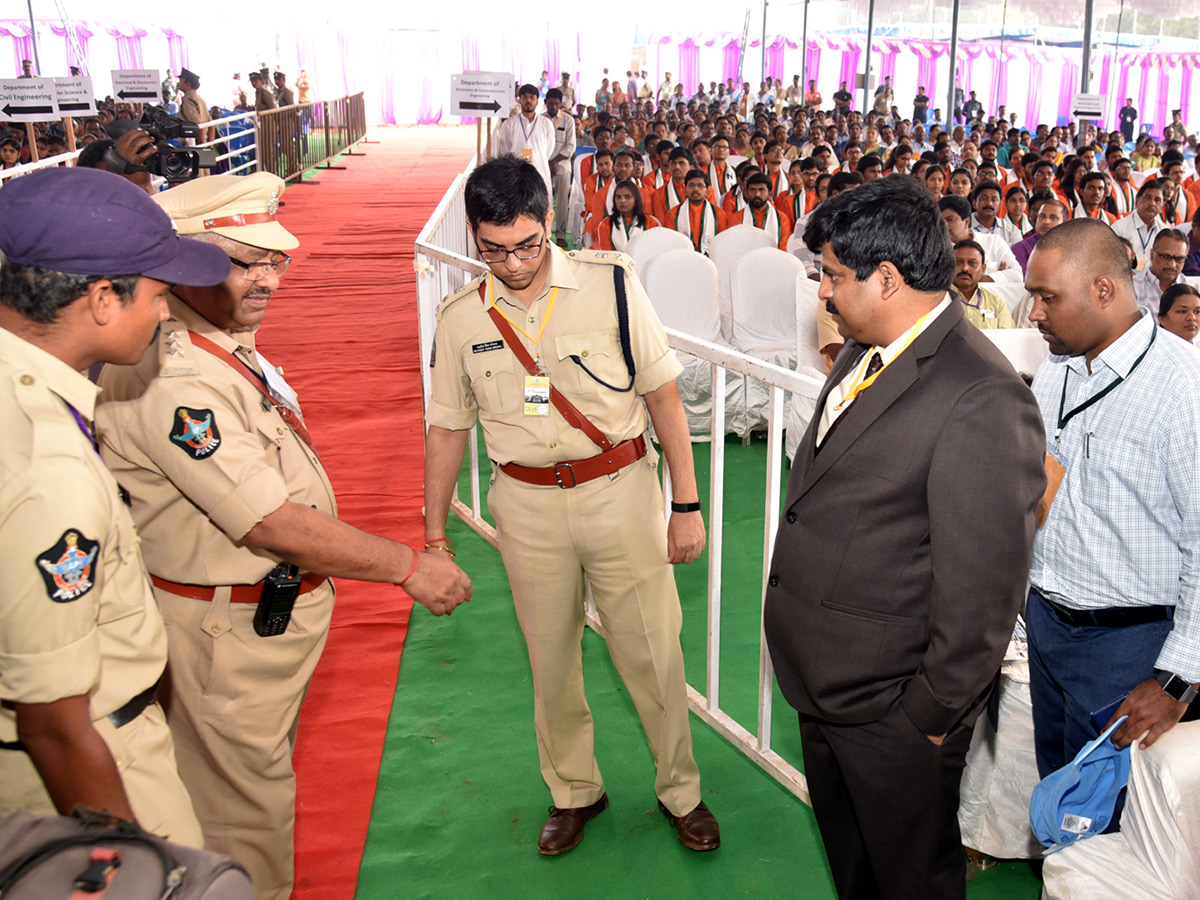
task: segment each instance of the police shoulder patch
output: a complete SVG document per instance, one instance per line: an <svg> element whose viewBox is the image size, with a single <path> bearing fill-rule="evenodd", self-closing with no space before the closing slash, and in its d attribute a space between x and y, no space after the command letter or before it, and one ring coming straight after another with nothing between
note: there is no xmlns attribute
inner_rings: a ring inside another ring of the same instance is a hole
<svg viewBox="0 0 1200 900"><path fill-rule="evenodd" d="M170 433L170 440L192 458L198 460L212 456L220 446L221 438L212 409L194 409L181 406L176 409Z"/></svg>
<svg viewBox="0 0 1200 900"><path fill-rule="evenodd" d="M94 566L100 547L99 543L88 539L77 529L68 529L53 546L36 557L36 565L45 583L47 592L51 600L60 603L70 602L84 595L95 586Z"/></svg>

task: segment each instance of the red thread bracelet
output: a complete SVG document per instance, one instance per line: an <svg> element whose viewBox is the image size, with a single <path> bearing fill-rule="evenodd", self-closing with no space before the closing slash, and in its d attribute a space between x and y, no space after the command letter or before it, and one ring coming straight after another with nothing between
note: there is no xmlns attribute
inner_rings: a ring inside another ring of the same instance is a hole
<svg viewBox="0 0 1200 900"><path fill-rule="evenodd" d="M411 568L403 579L397 583L397 585L403 587L416 571L418 567L419 555L415 548L409 547L413 554L413 560Z"/></svg>

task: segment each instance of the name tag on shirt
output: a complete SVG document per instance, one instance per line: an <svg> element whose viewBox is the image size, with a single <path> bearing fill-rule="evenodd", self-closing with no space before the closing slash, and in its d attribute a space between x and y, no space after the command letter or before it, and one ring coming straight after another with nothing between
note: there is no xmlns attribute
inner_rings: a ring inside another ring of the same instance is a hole
<svg viewBox="0 0 1200 900"><path fill-rule="evenodd" d="M503 340L496 340L472 345L472 353L475 354L503 349L504 345Z"/></svg>
<svg viewBox="0 0 1200 900"><path fill-rule="evenodd" d="M550 380L548 376L541 376L525 375L524 380L524 416L548 416L550 409Z"/></svg>
<svg viewBox="0 0 1200 900"><path fill-rule="evenodd" d="M522 149L522 158L526 161L532 161L532 149L527 147Z"/></svg>
<svg viewBox="0 0 1200 900"><path fill-rule="evenodd" d="M996 312L994 310L985 308L979 310L982 315L987 318L992 318L996 316Z"/></svg>

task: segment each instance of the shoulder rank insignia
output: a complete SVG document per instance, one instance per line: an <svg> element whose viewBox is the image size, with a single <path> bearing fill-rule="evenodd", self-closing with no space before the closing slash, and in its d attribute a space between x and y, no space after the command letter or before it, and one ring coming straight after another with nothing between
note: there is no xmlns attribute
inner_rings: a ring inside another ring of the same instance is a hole
<svg viewBox="0 0 1200 900"><path fill-rule="evenodd" d="M170 436L171 440L192 458L197 460L209 457L218 449L221 439L212 409L196 410L181 406L177 408Z"/></svg>
<svg viewBox="0 0 1200 900"><path fill-rule="evenodd" d="M70 602L84 595L94 587L95 582L93 566L99 550L99 544L88 539L77 530L67 529L57 543L37 557L36 562L51 600L60 603Z"/></svg>

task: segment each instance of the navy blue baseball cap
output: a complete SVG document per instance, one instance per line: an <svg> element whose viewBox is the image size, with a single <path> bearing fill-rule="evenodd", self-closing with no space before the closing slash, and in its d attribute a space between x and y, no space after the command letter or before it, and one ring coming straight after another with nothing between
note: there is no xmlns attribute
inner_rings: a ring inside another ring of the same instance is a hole
<svg viewBox="0 0 1200 900"><path fill-rule="evenodd" d="M13 263L80 275L141 275L172 284L211 286L221 283L229 274L231 264L226 253L218 246L178 236L168 215L148 194L120 175L89 168L49 168L7 181L0 190L0 251Z"/></svg>

